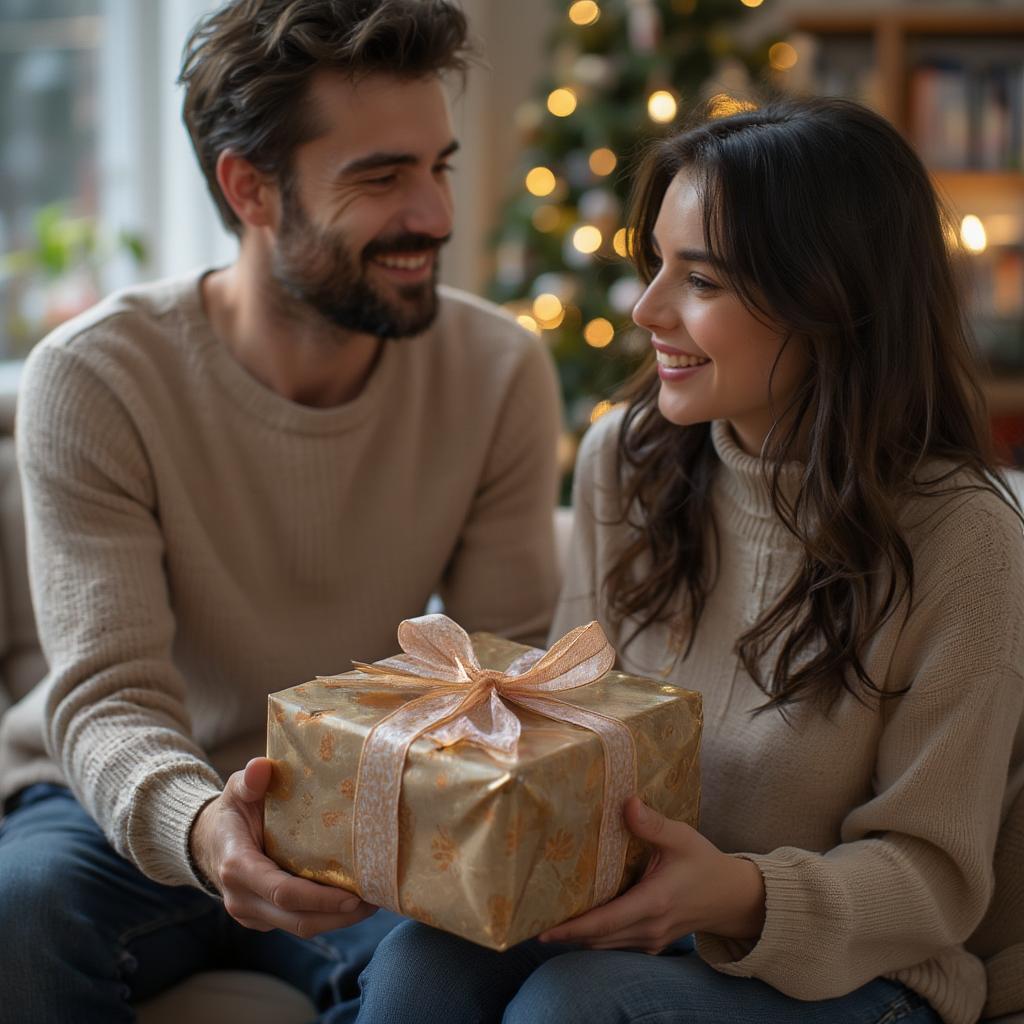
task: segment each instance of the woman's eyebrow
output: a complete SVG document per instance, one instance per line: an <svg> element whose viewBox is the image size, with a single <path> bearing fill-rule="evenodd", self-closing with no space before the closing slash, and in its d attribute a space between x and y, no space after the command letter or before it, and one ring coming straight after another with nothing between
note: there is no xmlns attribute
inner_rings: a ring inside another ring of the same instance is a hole
<svg viewBox="0 0 1024 1024"><path fill-rule="evenodd" d="M700 249L683 249L676 252L676 258L682 260L690 262L701 262L716 265L721 265L721 260L705 251Z"/></svg>

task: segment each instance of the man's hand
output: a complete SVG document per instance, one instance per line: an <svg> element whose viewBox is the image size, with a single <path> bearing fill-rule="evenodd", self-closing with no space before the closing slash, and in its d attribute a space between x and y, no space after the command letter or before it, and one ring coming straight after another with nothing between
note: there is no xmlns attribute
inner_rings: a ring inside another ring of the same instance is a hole
<svg viewBox="0 0 1024 1024"><path fill-rule="evenodd" d="M341 889L298 878L282 870L263 853L263 800L271 780L272 762L262 757L250 760L244 770L231 775L221 795L208 803L197 817L190 834L190 849L197 867L222 894L227 912L244 926L263 932L278 928L305 939L329 930L349 926L373 914L378 908Z"/></svg>
<svg viewBox="0 0 1024 1024"><path fill-rule="evenodd" d="M694 931L704 931L731 938L758 938L764 925L765 891L760 871L752 862L724 854L688 824L667 819L634 796L625 803L625 819L631 832L652 844L655 851L641 880L624 894L540 935L540 940L577 944L596 949L633 949L656 954L677 939Z"/></svg>

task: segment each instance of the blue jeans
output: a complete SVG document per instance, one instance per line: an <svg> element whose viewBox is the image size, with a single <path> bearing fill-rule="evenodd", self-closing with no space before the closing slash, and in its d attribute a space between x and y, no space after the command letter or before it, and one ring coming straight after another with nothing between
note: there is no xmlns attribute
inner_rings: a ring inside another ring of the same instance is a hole
<svg viewBox="0 0 1024 1024"><path fill-rule="evenodd" d="M680 941L660 956L623 951L592 951L528 941L500 954L410 920L386 935L361 978L362 1001L357 1022L365 1024L559 1024L783 1024L941 1024L941 1019L922 998L900 984L878 978L844 997L806 1003L789 997L758 980L725 976L701 961L690 939Z"/></svg>
<svg viewBox="0 0 1024 1024"><path fill-rule="evenodd" d="M220 902L192 887L167 887L151 881L113 850L98 827L65 787L43 784L24 789L0 827L0 961L3 965L2 1018L20 1024L48 1024L72 1020L79 1024L113 1024L135 1021L129 1002L149 998L198 971L218 968L262 971L273 974L308 994L320 1012L320 1024L339 1024L353 1020L358 1004L357 979L381 937L403 918L383 910L355 926L305 941L280 931L262 932L246 929L228 916Z"/></svg>

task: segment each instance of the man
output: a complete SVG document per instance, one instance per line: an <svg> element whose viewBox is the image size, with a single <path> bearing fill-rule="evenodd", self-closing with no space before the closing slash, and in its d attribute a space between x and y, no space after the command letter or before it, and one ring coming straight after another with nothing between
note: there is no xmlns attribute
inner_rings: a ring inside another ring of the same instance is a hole
<svg viewBox="0 0 1024 1024"><path fill-rule="evenodd" d="M26 366L18 423L32 578L48 679L3 721L0 774L8 811L0 837L0 914L5 1010L13 1021L129 1020L127 1006L212 963L269 968L313 994L322 1010L353 995L353 975L391 921L349 893L285 874L261 850L261 813L271 765L261 757L267 692L394 652L396 626L439 591L448 613L467 627L542 641L556 592L552 535L558 402L551 362L533 339L487 304L436 286L439 250L451 232L450 160L456 149L440 75L466 68L466 20L451 0L235 0L198 25L185 51L183 115L222 218L241 240L235 264L117 294L41 343Z"/></svg>

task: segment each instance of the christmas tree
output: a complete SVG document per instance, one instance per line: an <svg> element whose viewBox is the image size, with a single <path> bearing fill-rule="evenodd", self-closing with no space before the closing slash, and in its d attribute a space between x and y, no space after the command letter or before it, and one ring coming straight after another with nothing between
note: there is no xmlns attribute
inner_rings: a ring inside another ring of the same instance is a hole
<svg viewBox="0 0 1024 1024"><path fill-rule="evenodd" d="M643 289L628 259L629 238L623 222L631 167L646 140L670 130L681 108L709 100L713 111L727 114L746 103L765 63L765 51L742 52L732 29L760 0L561 0L548 47L548 71L537 96L516 113L524 161L494 240L496 267L489 294L548 342L559 367L569 431L562 457L565 470L571 466L576 440L590 422L608 408L608 397L637 364L647 345L632 326L629 313Z"/></svg>

